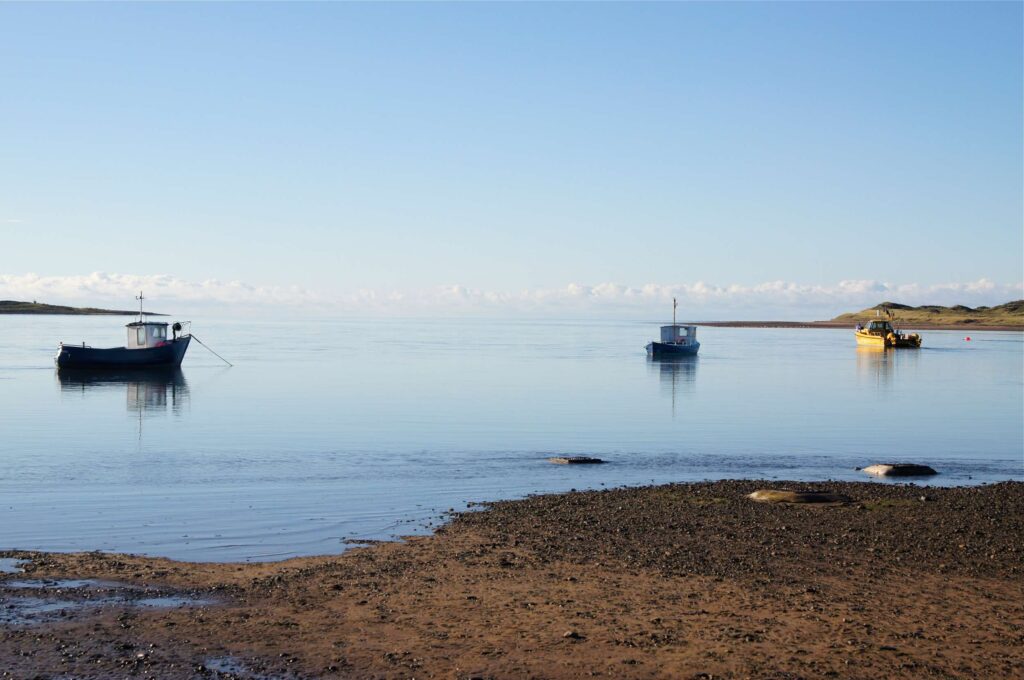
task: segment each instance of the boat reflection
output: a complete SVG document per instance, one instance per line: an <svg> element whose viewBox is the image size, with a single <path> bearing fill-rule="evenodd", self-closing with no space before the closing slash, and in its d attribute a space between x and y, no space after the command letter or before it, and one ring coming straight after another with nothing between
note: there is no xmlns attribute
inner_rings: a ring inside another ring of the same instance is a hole
<svg viewBox="0 0 1024 680"><path fill-rule="evenodd" d="M921 353L917 351L903 351L865 346L857 346L856 351L856 366L859 379L873 383L878 386L887 387L891 385L898 372L905 370L909 367L915 367Z"/></svg>
<svg viewBox="0 0 1024 680"><path fill-rule="evenodd" d="M673 415L675 415L677 397L692 393L694 389L699 359L697 355L692 356L682 356L648 357L649 370L658 373L662 392L671 397Z"/></svg>
<svg viewBox="0 0 1024 680"><path fill-rule="evenodd" d="M88 393L124 389L126 397L126 407L129 413L152 414L169 411L179 413L189 400L189 388L183 372L178 368L148 368L150 369L102 370L60 370L57 375L62 393L80 392L84 395Z"/></svg>

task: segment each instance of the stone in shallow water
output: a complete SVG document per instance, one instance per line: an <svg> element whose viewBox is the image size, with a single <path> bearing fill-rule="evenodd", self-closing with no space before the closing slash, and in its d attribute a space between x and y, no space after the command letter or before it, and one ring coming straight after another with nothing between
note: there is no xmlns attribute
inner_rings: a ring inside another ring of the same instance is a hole
<svg viewBox="0 0 1024 680"><path fill-rule="evenodd" d="M925 476L938 474L936 470L926 465L897 463L895 464L881 464L873 465L863 468L863 472L878 476Z"/></svg>
<svg viewBox="0 0 1024 680"><path fill-rule="evenodd" d="M38 590L49 589L61 590L87 588L101 588L112 589L128 587L116 582L93 579L32 579L30 580L13 580L3 582L2 587L13 589L34 589Z"/></svg>
<svg viewBox="0 0 1024 680"><path fill-rule="evenodd" d="M763 489L752 492L748 497L758 502L777 503L846 503L852 500L847 496L816 491L806 492L787 490L777 490Z"/></svg>
<svg viewBox="0 0 1024 680"><path fill-rule="evenodd" d="M560 456L547 458L549 462L557 464L602 464L604 461L598 458L586 456Z"/></svg>
<svg viewBox="0 0 1024 680"><path fill-rule="evenodd" d="M20 566L28 561L20 558L0 558L0 574L13 574L20 573L24 571Z"/></svg>

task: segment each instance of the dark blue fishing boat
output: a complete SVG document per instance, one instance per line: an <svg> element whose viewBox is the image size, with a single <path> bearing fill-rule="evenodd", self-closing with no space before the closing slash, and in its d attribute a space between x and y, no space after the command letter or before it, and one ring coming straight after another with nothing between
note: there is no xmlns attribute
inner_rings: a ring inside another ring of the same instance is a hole
<svg viewBox="0 0 1024 680"><path fill-rule="evenodd" d="M168 323L147 321L141 307L143 297L140 292L140 319L127 325L127 343L125 347L105 348L93 348L85 344L75 345L60 343L55 362L59 369L131 368L154 367L179 367L191 340L191 333L177 335L182 329L181 323L174 323L171 327L172 336L168 338Z"/></svg>
<svg viewBox="0 0 1024 680"><path fill-rule="evenodd" d="M694 356L699 352L700 344L696 338L697 327L694 325L676 324L676 312L677 302L673 297L673 321L672 325L660 326L661 336L660 342L654 340L646 346L647 354L655 359L671 357Z"/></svg>

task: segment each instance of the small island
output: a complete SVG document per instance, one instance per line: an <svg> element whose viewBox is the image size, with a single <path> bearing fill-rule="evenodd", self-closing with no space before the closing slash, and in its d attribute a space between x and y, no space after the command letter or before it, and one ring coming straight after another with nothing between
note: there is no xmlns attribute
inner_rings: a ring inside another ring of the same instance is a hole
<svg viewBox="0 0 1024 680"><path fill-rule="evenodd" d="M1024 331L1024 300L1018 300L992 307L983 306L975 308L959 305L948 307L933 305L926 305L915 307L887 301L860 311L841 314L828 321L722 321L696 322L702 326L751 328L851 328L857 324L881 317L889 318L902 327L920 330L953 330Z"/></svg>
<svg viewBox="0 0 1024 680"><path fill-rule="evenodd" d="M50 315L139 315L139 310L114 310L89 307L75 307L23 301L0 300L0 314L27 314ZM147 315L156 316L167 316L162 314L146 312Z"/></svg>

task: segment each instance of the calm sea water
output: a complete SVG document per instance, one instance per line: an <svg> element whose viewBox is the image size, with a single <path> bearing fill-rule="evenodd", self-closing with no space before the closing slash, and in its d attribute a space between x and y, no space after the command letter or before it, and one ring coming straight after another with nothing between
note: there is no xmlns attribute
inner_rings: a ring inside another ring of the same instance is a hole
<svg viewBox="0 0 1024 680"><path fill-rule="evenodd" d="M969 484L1024 478L1024 340L1020 333L998 333L926 332L922 350L881 353L856 349L851 331L701 328L701 356L678 364L648 361L642 347L657 332L657 323L460 320L343 320L296 322L209 319L194 321L196 335L236 364L230 369L194 342L179 374L58 377L51 362L57 340L104 346L124 344L121 317L0 316L0 548L125 551L195 560L262 560L342 551L346 540L375 539L421 532L444 511L480 501L562 490L715 478L864 479L854 467L892 461L929 463L943 473L928 483ZM553 454L591 454L609 461L601 466L558 466L545 462Z"/></svg>

